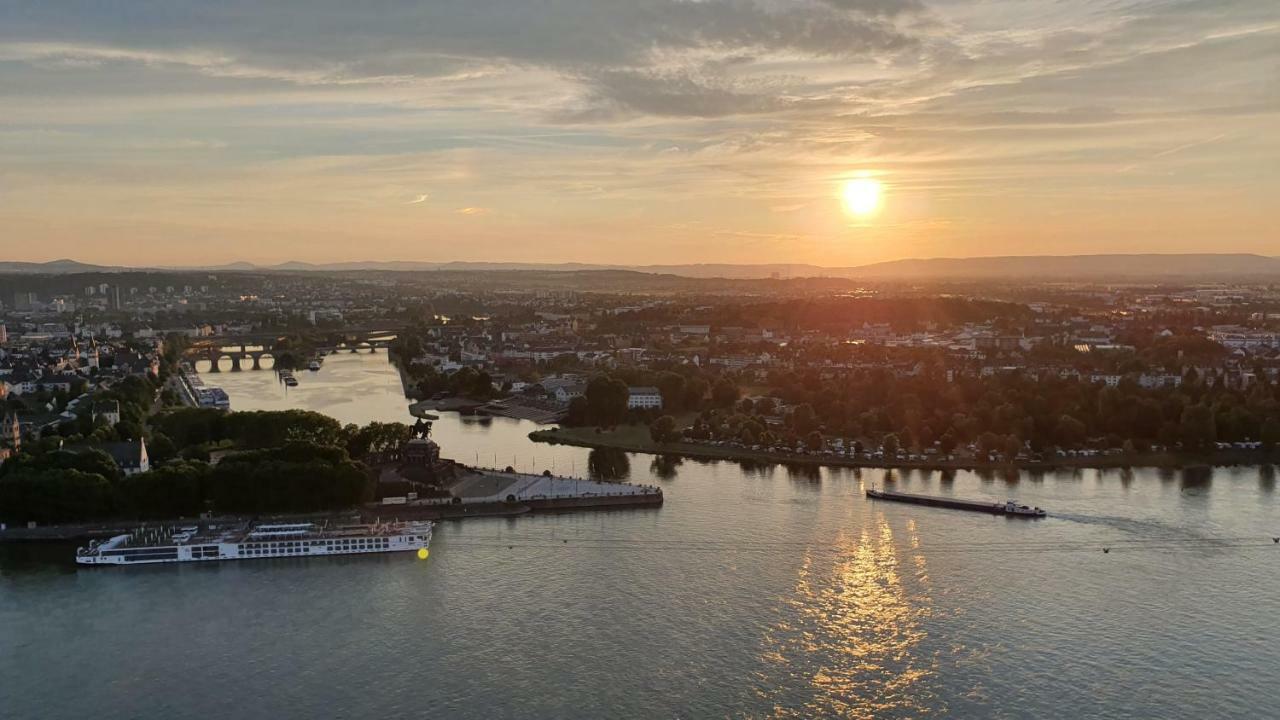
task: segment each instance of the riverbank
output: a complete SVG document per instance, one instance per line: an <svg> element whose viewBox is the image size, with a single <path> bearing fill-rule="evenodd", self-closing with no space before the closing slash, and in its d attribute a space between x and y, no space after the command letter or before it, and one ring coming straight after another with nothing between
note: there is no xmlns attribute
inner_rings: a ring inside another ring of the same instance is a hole
<svg viewBox="0 0 1280 720"><path fill-rule="evenodd" d="M528 438L536 442L659 455L675 455L689 458L792 465L801 464L838 467L949 470L1020 470L1043 471L1066 467L1093 468L1119 468L1132 467L1177 468L1197 465L1218 466L1267 464L1280 461L1280 453L1257 450L1226 450L1207 453L1142 453L1084 456L1059 456L1042 460L1004 461L986 461L973 458L927 459L849 457L829 453L803 454L685 442L653 442L645 425L624 425L612 430L597 432L597 428L555 428L530 432Z"/></svg>

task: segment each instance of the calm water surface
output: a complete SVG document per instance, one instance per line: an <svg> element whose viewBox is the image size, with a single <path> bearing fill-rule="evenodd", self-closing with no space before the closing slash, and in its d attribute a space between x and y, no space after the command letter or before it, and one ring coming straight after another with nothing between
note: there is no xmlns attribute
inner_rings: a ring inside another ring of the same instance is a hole
<svg viewBox="0 0 1280 720"><path fill-rule="evenodd" d="M217 565L76 569L67 547L0 547L0 716L7 717L461 718L531 717L942 717L1259 718L1280 716L1280 545L1280 516L1272 468L1220 468L1206 474L1085 471L1003 478L913 472L894 476L903 489L1002 500L1009 496L1049 508L1054 517L1032 521L866 501L862 489L885 482L884 471L796 470L627 455L602 463L666 490L663 508L443 523L427 561L401 557L268 560ZM408 420L396 373L382 355L332 355L319 373L299 373L301 385L286 391L269 371L214 375L238 409L305 407L348 421ZM446 455L465 461L586 474L588 451L530 443L530 423L498 419L484 425L447 414L435 427Z"/></svg>

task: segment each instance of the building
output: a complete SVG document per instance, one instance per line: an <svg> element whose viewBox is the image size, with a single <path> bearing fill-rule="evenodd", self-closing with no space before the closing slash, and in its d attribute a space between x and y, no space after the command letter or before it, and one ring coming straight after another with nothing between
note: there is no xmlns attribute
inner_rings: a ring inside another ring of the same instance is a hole
<svg viewBox="0 0 1280 720"><path fill-rule="evenodd" d="M554 398L558 403L566 405L574 398L584 395L586 388L586 384L575 378L547 378L540 383L548 395Z"/></svg>
<svg viewBox="0 0 1280 720"><path fill-rule="evenodd" d="M120 413L119 402L114 399L95 402L92 409L92 417L95 422L102 417L108 424L113 426L119 423L121 418Z"/></svg>
<svg viewBox="0 0 1280 720"><path fill-rule="evenodd" d="M642 386L638 387L629 387L628 406L629 409L661 409L663 406L661 392L655 387Z"/></svg>
<svg viewBox="0 0 1280 720"><path fill-rule="evenodd" d="M125 475L144 473L150 470L149 460L144 439L103 443L101 449L110 454L117 465Z"/></svg>

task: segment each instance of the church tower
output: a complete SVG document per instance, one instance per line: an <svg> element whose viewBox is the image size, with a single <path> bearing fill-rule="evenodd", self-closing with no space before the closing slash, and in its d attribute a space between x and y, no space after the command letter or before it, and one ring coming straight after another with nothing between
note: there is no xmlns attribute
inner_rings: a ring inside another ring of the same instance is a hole
<svg viewBox="0 0 1280 720"><path fill-rule="evenodd" d="M21 450L21 430L20 423L16 414L7 413L0 423L0 449L6 449L15 454Z"/></svg>

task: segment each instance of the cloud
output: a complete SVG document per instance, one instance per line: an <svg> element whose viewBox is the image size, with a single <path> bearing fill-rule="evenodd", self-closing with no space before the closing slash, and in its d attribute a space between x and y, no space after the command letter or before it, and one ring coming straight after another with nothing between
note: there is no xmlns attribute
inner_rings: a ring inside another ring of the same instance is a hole
<svg viewBox="0 0 1280 720"><path fill-rule="evenodd" d="M781 236L814 234L836 242L844 222L824 224L834 181L862 168L886 176L894 189L885 227L925 228L925 220L888 218L906 207L942 228L931 242L955 255L987 235L1016 238L1032 219L1066 206L1099 224L1126 213L1152 210L1153 222L1166 222L1178 234L1209 228L1214 236L1258 238L1275 225L1259 198L1280 193L1273 160L1280 153L1280 6L1273 0L345 0L97 3L93 0L0 2L0 215L45 218L75 207L69 222L126 227L136 209L222 235L254 237L257 226L282 236L356 226L386 238L411 237L418 213L385 213L388 201L479 216L490 209L431 200L415 191L422 186L489 206L506 230L540 238L538 247L569 249L575 235L584 243L618 237L617 244L641 247L647 233L661 237L677 226L729 226ZM1215 218L1177 222L1194 192L1230 194L1217 203L1194 203ZM497 223L456 221L471 241ZM1097 229L1055 229L1063 237L1104 238ZM706 232L705 252L733 251ZM1105 202L1142 195L1143 200L1108 209Z"/></svg>

